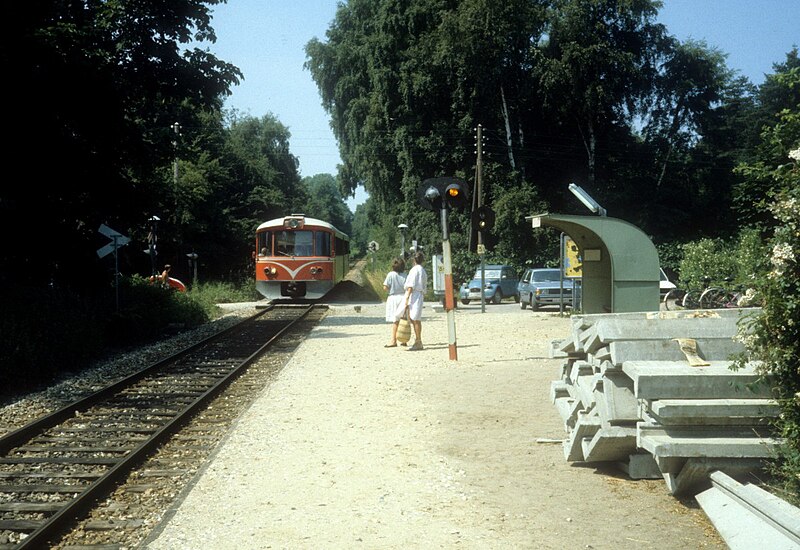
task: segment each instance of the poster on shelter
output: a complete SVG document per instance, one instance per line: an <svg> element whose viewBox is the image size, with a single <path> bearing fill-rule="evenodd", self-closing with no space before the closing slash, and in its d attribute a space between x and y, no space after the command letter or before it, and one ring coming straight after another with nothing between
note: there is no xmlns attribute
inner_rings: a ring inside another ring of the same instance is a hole
<svg viewBox="0 0 800 550"><path fill-rule="evenodd" d="M563 269L565 278L580 278L582 275L582 261L581 252L577 244L567 235L562 235L562 252L563 256L562 261Z"/></svg>

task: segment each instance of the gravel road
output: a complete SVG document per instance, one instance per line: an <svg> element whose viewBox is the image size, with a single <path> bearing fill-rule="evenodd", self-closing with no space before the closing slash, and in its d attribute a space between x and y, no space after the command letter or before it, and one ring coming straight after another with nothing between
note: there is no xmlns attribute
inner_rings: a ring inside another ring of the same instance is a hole
<svg viewBox="0 0 800 550"><path fill-rule="evenodd" d="M552 313L523 311L514 303L491 306L482 314L479 306L460 307L455 316L458 341L458 361L448 360L446 315L426 304L423 320L424 351L410 352L404 348L383 348L390 335L381 304L367 303L360 306L336 304L323 322L300 347L272 385L251 406L169 518L150 538L148 549L209 548L514 548L559 549L726 548L695 502L671 498L662 481L631 481L615 469L569 465L557 441L564 437L563 426L549 397L550 382L559 376L559 361L548 358L548 342L568 336L569 320Z"/></svg>

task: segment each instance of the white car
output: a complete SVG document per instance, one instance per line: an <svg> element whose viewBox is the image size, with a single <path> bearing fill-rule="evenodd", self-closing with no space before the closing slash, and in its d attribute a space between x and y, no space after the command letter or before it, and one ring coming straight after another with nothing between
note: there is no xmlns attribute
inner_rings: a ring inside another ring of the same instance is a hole
<svg viewBox="0 0 800 550"><path fill-rule="evenodd" d="M663 269L660 268L660 279L659 284L660 294L660 298L663 299L666 294L677 286L671 282L666 274Z"/></svg>

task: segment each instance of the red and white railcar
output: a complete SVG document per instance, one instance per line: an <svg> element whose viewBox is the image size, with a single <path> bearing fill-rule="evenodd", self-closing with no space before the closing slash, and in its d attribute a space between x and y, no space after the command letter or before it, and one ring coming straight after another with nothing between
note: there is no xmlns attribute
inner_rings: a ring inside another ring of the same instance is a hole
<svg viewBox="0 0 800 550"><path fill-rule="evenodd" d="M278 218L262 223L256 230L256 289L268 299L288 298L293 299L303 298L314 299L321 298L344 278L349 268L349 237L329 223L299 214L294 214L282 218Z"/></svg>

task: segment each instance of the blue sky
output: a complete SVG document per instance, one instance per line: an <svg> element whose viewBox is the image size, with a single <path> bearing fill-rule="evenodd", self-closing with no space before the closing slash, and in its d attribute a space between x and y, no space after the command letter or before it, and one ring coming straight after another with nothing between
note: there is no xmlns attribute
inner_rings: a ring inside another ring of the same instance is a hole
<svg viewBox="0 0 800 550"><path fill-rule="evenodd" d="M217 42L209 47L218 57L239 67L246 77L225 104L257 118L270 112L289 128L291 152L299 158L302 177L325 172L335 174L340 158L329 123L309 71L303 68L305 60L304 46L313 37L325 40L325 33L335 15L338 0L290 0L283 2L270 2L262 0L229 0L227 4L214 7L212 25L217 35ZM701 40L727 54L728 65L759 85L772 70L773 63L784 61L787 52L795 45L800 46L800 0L665 0L658 19L667 26L668 31L680 39ZM366 196L359 191L348 203L352 210Z"/></svg>

